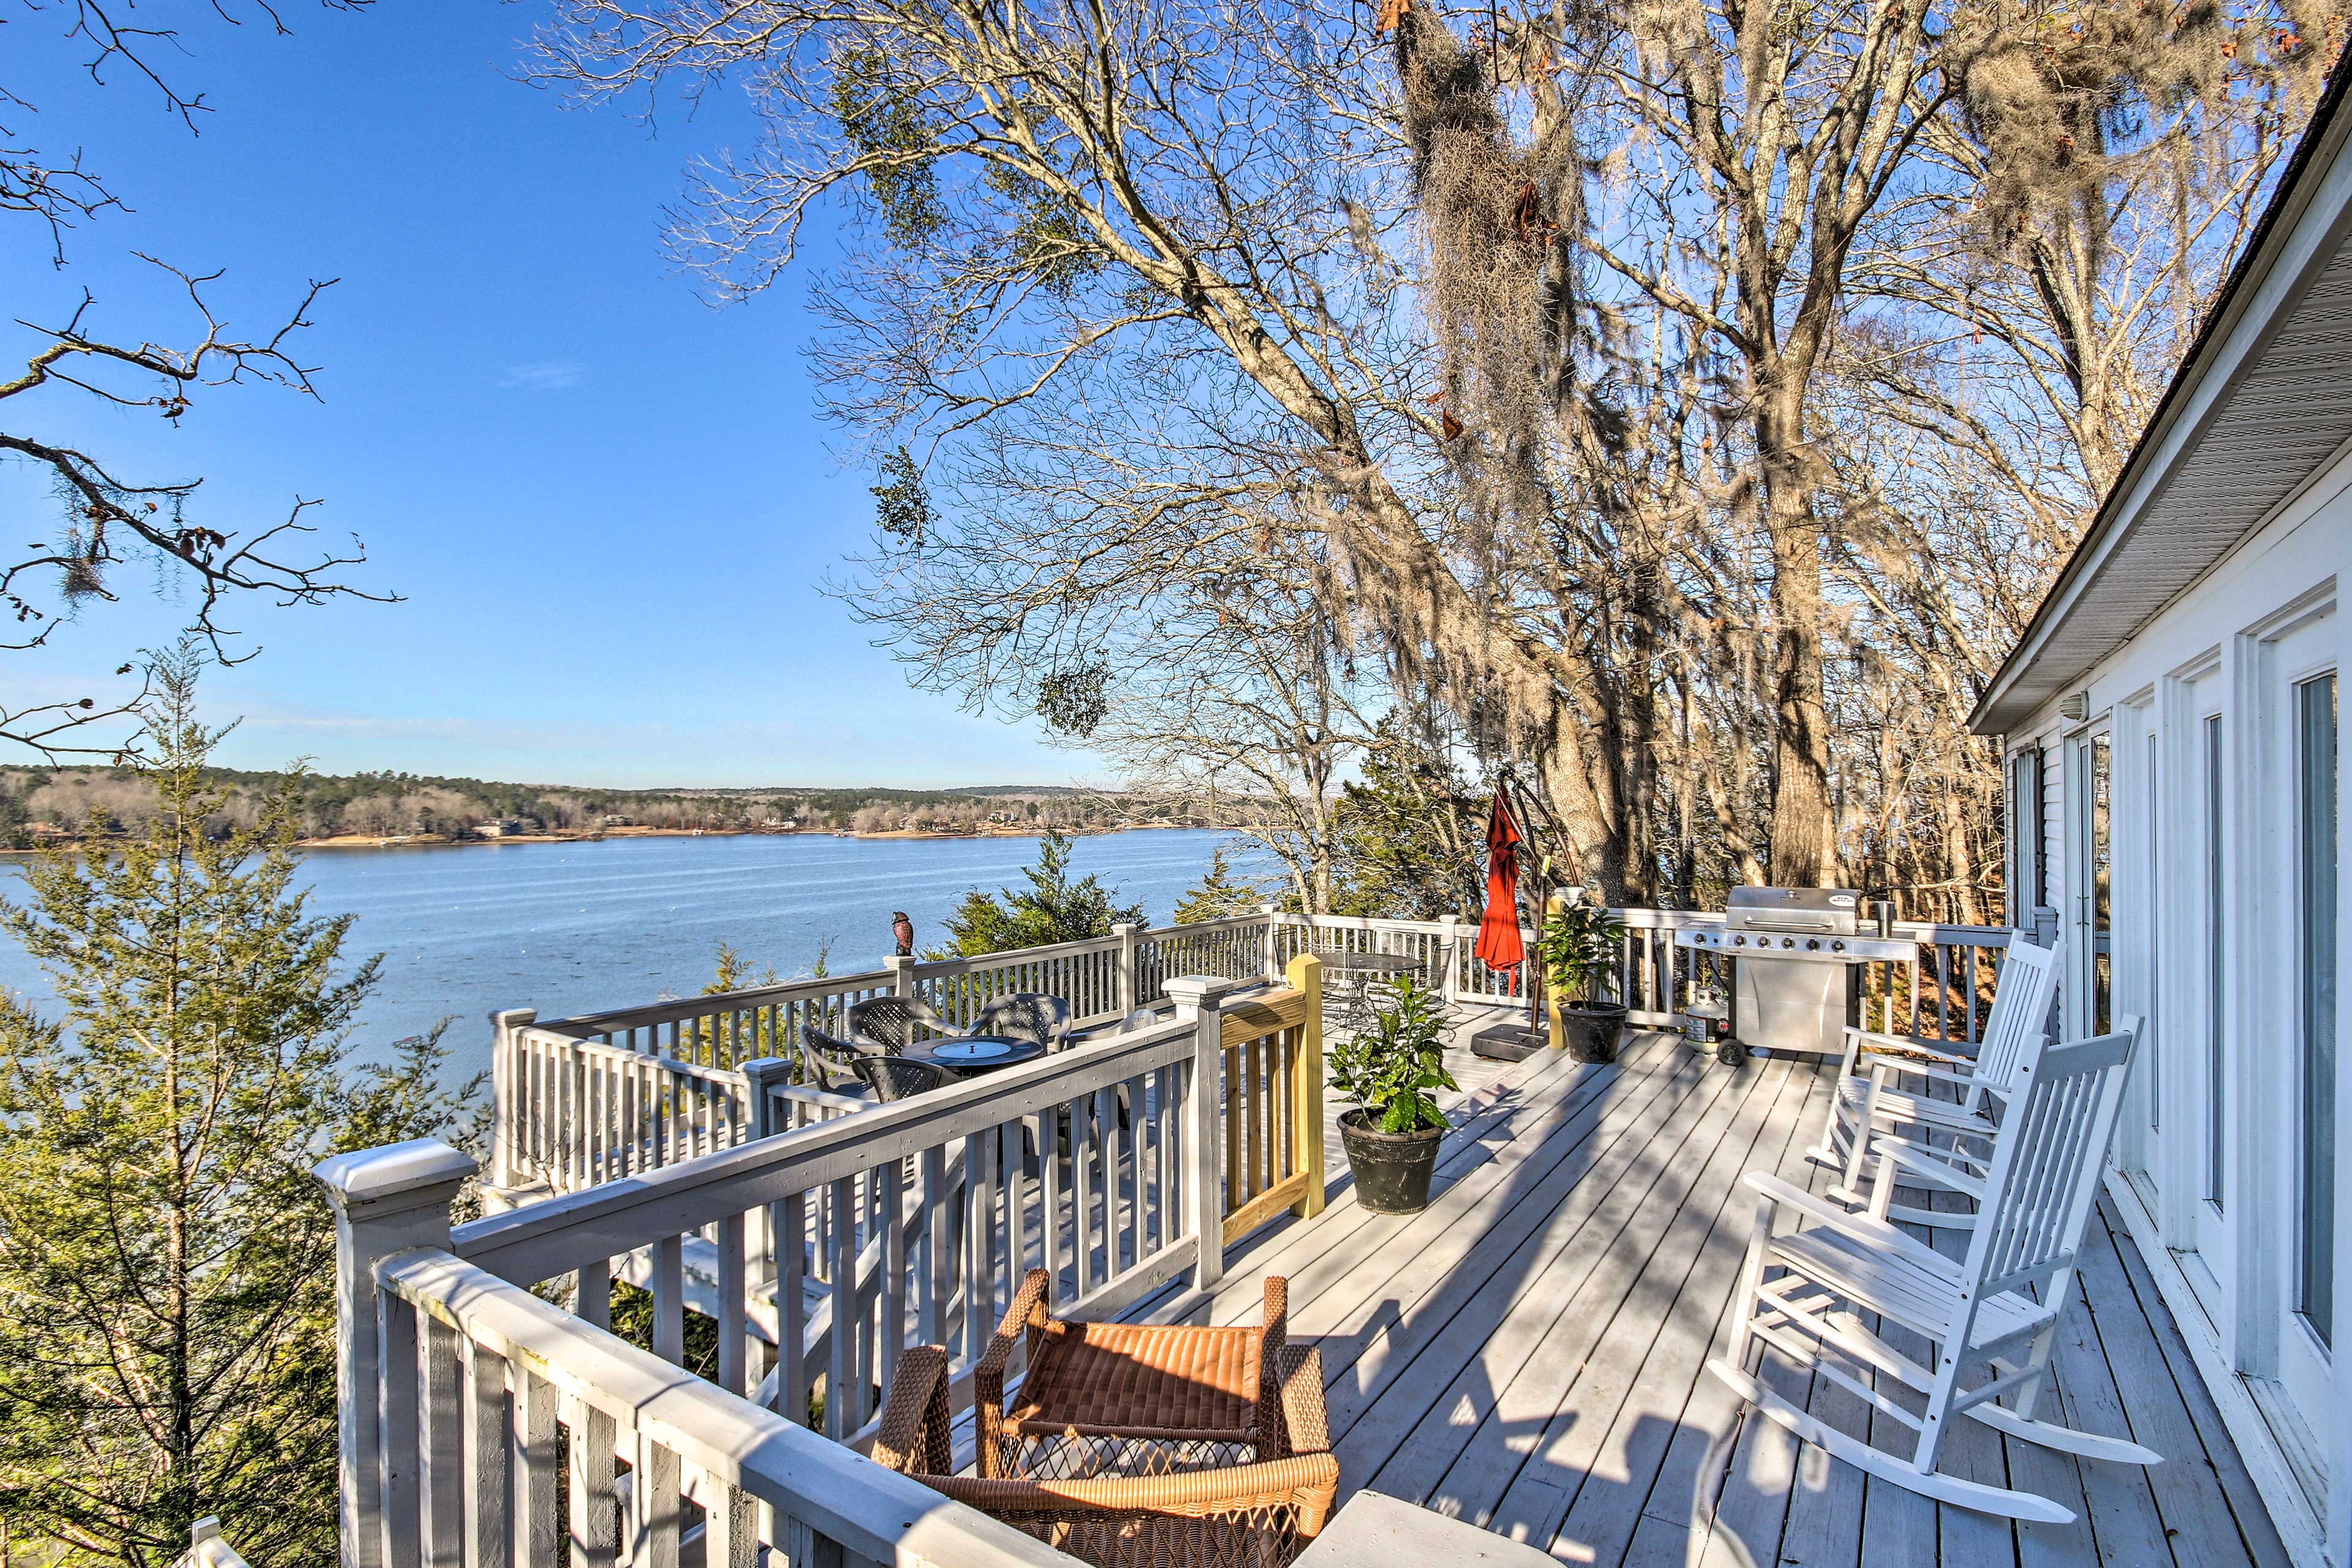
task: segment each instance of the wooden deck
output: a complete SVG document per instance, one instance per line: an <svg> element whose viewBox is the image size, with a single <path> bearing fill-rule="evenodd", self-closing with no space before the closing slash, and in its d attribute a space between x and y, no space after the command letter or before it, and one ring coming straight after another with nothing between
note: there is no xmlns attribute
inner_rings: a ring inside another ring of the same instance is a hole
<svg viewBox="0 0 2352 1568"><path fill-rule="evenodd" d="M2062 1332L2057 1395L2073 1425L2129 1435L2168 1457L2153 1470L2081 1463L1963 1421L1948 1452L1965 1473L2057 1496L2079 1513L2072 1526L2023 1526L1936 1505L1857 1472L1741 1409L1703 1365L1722 1348L1731 1289L1756 1206L1738 1177L1763 1168L1819 1190L1826 1175L1801 1157L1825 1115L1833 1065L1799 1058L1725 1068L1664 1035L1643 1034L1613 1068L1580 1068L1550 1053L1466 1080L1429 1211L1403 1217L1366 1215L1340 1180L1327 1211L1312 1221L1282 1220L1244 1244L1214 1297L1163 1293L1133 1315L1167 1321L1252 1321L1266 1272L1290 1277L1293 1336L1321 1345L1343 1496L1366 1488L1470 1521L1576 1563L1775 1565L2286 1564L2286 1555L2132 1243L2105 1212L2088 1237L2081 1289ZM1862 1403L1772 1355L1765 1374L1826 1422L1859 1433L1871 1416Z"/></svg>

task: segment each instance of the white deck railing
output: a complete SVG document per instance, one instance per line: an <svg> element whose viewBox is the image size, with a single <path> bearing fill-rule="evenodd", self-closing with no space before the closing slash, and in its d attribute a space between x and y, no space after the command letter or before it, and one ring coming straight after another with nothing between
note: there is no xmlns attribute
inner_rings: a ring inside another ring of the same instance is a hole
<svg viewBox="0 0 2352 1568"><path fill-rule="evenodd" d="M731 1111L749 1130L705 1129L715 1149L452 1228L448 1210L473 1162L434 1142L331 1160L320 1173L338 1208L345 1558L357 1568L438 1562L550 1563L564 1541L573 1564L674 1564L682 1536L700 1536L707 1563L747 1563L753 1544L839 1548L850 1557L984 1563L1060 1561L1049 1551L823 1441L866 1442L901 1351L911 1342L949 1346L967 1404L970 1368L1029 1267L1047 1269L1055 1300L1080 1314L1109 1315L1181 1275L1205 1288L1221 1277L1226 1245L1286 1208L1315 1213L1323 1202L1318 964L1300 959L1282 986L1197 976L1162 982L1175 1017L906 1100L877 1105L799 1086L778 1058L743 1063ZM651 1293L649 1351L607 1331L614 1272ZM689 1313L712 1320L718 1353L709 1380L683 1372ZM570 1481L565 1518L553 1517L559 1428ZM531 1292L552 1282L570 1290L572 1313ZM618 1169L601 1149L586 1169Z"/></svg>
<svg viewBox="0 0 2352 1568"><path fill-rule="evenodd" d="M1475 956L1475 926L1456 918L1425 921L1290 914L1269 910L1213 922L1144 930L1123 926L1104 939L947 962L893 961L886 970L670 1001L542 1024L520 1009L496 1016L493 1185L571 1193L732 1146L758 1134L741 1062L766 1056L796 1065L803 1026L845 1036L847 1008L857 1000L891 994L919 996L953 1023L968 1023L988 998L1024 990L1065 996L1080 1028L1124 1017L1139 1006L1164 1005L1170 973L1240 979L1272 975L1299 952L1398 952L1414 956L1450 1004L1525 1004L1524 970L1491 970ZM1860 1021L1866 1026L1962 1044L1977 1042L1990 998L1995 953L2010 940L2008 929L1899 921L1895 931L1918 943L1916 959L1860 965ZM1675 946L1676 931L1720 927L1719 913L1628 908L1617 988L1635 1026L1676 1027L1699 984L1724 974L1713 954Z"/></svg>

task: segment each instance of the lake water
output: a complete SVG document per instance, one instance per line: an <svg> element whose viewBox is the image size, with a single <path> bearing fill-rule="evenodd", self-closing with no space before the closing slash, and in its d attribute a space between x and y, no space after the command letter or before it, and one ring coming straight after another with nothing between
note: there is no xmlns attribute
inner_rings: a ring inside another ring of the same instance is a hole
<svg viewBox="0 0 2352 1568"><path fill-rule="evenodd" d="M549 1019L697 992L711 979L719 942L740 948L757 975L772 965L784 978L807 973L829 939L832 973L873 969L892 951L891 913L903 909L916 923L918 951L944 942L943 920L969 889L1020 885L1038 849L1035 838L868 840L799 836L623 838L593 842L308 851L301 869L317 913L355 913L346 955L385 954L381 977L354 1040L362 1059L449 1016L458 1067L486 1062L489 1012L529 1005ZM1198 882L1215 847L1235 848L1231 835L1209 831L1142 830L1074 839L1073 874L1094 874L1157 925L1167 922L1179 898ZM16 944L0 939L0 983L45 1004L52 995L45 975ZM12 867L0 880L12 898L22 868Z"/></svg>

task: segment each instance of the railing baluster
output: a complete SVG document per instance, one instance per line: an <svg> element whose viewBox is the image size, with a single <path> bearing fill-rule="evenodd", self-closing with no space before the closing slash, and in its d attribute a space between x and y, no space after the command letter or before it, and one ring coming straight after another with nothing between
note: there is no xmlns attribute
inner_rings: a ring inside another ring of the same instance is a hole
<svg viewBox="0 0 2352 1568"><path fill-rule="evenodd" d="M830 1350L825 1406L825 1432L836 1439L854 1430L863 1421L862 1393L853 1395L851 1384L856 1364L856 1284L857 1247L855 1215L856 1178L845 1176L831 1183L826 1206L832 1216Z"/></svg>
<svg viewBox="0 0 2352 1568"><path fill-rule="evenodd" d="M555 1563L565 1528L559 1515L558 1481L558 1392L552 1384L526 1367L520 1367L511 1455L516 1517L513 1536L518 1563L527 1568Z"/></svg>
<svg viewBox="0 0 2352 1568"><path fill-rule="evenodd" d="M423 1561L431 1568L457 1568L464 1555L465 1517L465 1479L463 1473L466 1431L457 1331L428 1316L419 1321L422 1380L419 1431L421 1438L419 1475L422 1485Z"/></svg>
<svg viewBox="0 0 2352 1568"><path fill-rule="evenodd" d="M465 1357L463 1489L468 1507L464 1559L467 1568L509 1568L519 1537L514 1527L521 1521L509 1514L510 1432L513 1419L507 1383L509 1368L505 1357L468 1338L461 1342Z"/></svg>
<svg viewBox="0 0 2352 1568"><path fill-rule="evenodd" d="M795 1188L771 1205L772 1225L776 1237L778 1350L779 1360L775 1396L777 1413L797 1425L808 1426L810 1394L806 1368L806 1257L808 1217L805 1192Z"/></svg>
<svg viewBox="0 0 2352 1568"><path fill-rule="evenodd" d="M1128 1127L1124 1135L1130 1199L1128 1208L1128 1248L1131 1264L1141 1264L1150 1247L1146 1217L1147 1195L1145 1149L1148 1125L1143 1078L1139 1075L1127 1080L1122 1089L1127 1106Z"/></svg>
<svg viewBox="0 0 2352 1568"><path fill-rule="evenodd" d="M636 1439L631 1485L632 1537L630 1568L678 1568L682 1518L681 1475L677 1454L641 1433Z"/></svg>
<svg viewBox="0 0 2352 1568"><path fill-rule="evenodd" d="M935 1146L924 1149L919 1159L919 1194L923 1216L924 1270L919 1301L919 1333L923 1343L945 1343L946 1312L950 1261L948 1247L948 1196L946 1190L944 1149Z"/></svg>
<svg viewBox="0 0 2352 1568"><path fill-rule="evenodd" d="M976 1356L982 1352L994 1327L993 1251L995 1224L994 1130L989 1135L971 1134L965 1138L967 1193L967 1264L965 1282L966 1355Z"/></svg>
<svg viewBox="0 0 2352 1568"><path fill-rule="evenodd" d="M1937 1039L1950 1041L1949 1016L1949 947L1939 941L1935 945L1937 981Z"/></svg>
<svg viewBox="0 0 2352 1568"><path fill-rule="evenodd" d="M419 1534L424 1524L416 1468L419 1465L416 1426L416 1308L392 1294L383 1297L383 1394L381 1405L381 1431L383 1436L383 1568L420 1568Z"/></svg>
<svg viewBox="0 0 2352 1568"><path fill-rule="evenodd" d="M674 1364L683 1364L684 1288L681 1236L668 1233L654 1242L650 1284L653 1305L651 1335L653 1352Z"/></svg>
<svg viewBox="0 0 2352 1568"><path fill-rule="evenodd" d="M707 1508L703 1555L704 1568L757 1568L760 1552L758 1533L758 1510L754 1498L738 1487L713 1479Z"/></svg>
<svg viewBox="0 0 2352 1568"><path fill-rule="evenodd" d="M1107 1283L1121 1272L1121 1138L1118 1125L1117 1091L1114 1086L1106 1086L1094 1094L1093 1119L1100 1135L1101 1181L1103 1194L1103 1280Z"/></svg>
<svg viewBox="0 0 2352 1568"><path fill-rule="evenodd" d="M743 1214L732 1214L720 1219L716 1228L719 1350L717 1371L719 1384L733 1394L747 1395L752 1391L746 1376L749 1347L746 1320L747 1275L745 1253L746 1223Z"/></svg>
<svg viewBox="0 0 2352 1568"><path fill-rule="evenodd" d="M619 1526L614 1447L617 1435L613 1416L578 1401L567 1399L569 1469L570 1568L611 1568L615 1562Z"/></svg>
<svg viewBox="0 0 2352 1568"><path fill-rule="evenodd" d="M907 1320L905 1296L907 1275L906 1226L904 1219L904 1162L893 1159L878 1170L883 1235L881 1256L883 1271L880 1296L880 1385L887 1391L892 1384L906 1338Z"/></svg>

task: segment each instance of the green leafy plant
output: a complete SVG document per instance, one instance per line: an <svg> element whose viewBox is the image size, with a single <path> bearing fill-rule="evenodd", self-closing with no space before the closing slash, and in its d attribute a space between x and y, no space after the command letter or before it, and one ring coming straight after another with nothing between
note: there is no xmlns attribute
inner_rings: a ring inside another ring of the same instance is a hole
<svg viewBox="0 0 2352 1568"><path fill-rule="evenodd" d="M945 921L950 945L927 952L928 959L974 956L1108 936L1117 923L1141 923L1142 906L1116 904L1117 889L1103 888L1094 875L1076 879L1070 873L1071 841L1056 829L1048 826L1040 844L1037 864L1024 869L1029 887L1002 889L996 896L971 889Z"/></svg>
<svg viewBox="0 0 2352 1568"><path fill-rule="evenodd" d="M1571 902L1550 912L1538 934L1538 955L1548 983L1564 1005L1591 1005L1601 1000L1604 992L1613 987L1625 927L1608 909Z"/></svg>
<svg viewBox="0 0 2352 1568"><path fill-rule="evenodd" d="M1403 1133L1424 1128L1444 1129L1450 1123L1433 1098L1433 1090L1459 1087L1444 1064L1443 1050L1447 1029L1440 996L1408 975L1400 975L1390 988L1391 1003L1376 1010L1371 1028L1360 1031L1329 1050L1328 1063L1332 1088L1343 1100L1363 1108L1368 1120L1384 1132Z"/></svg>

